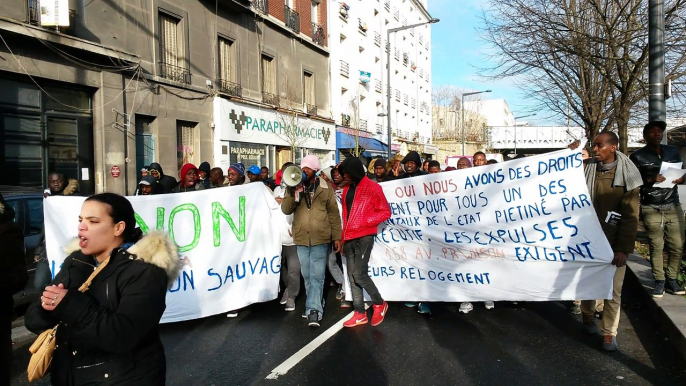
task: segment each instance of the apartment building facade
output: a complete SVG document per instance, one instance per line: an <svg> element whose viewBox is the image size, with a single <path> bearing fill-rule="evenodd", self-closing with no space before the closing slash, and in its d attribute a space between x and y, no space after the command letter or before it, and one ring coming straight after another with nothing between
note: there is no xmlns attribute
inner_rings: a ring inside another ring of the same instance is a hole
<svg viewBox="0 0 686 386"><path fill-rule="evenodd" d="M69 8L56 10L63 15L68 12L68 26L47 26L39 0L4 0L0 5L0 96L0 185L45 186L48 171L57 170L79 180L82 194L106 191L132 195L141 169L152 162L159 162L167 174L177 177L178 170L183 163L208 161L213 165L226 167L229 162L276 166L281 158L291 158L290 147L273 138L254 141L248 130L220 131L217 106L236 110L239 122L245 123L245 117L267 121L280 111L293 111L280 102L285 99L300 106L297 116L312 122L306 125L318 140L327 129L334 130L329 109L328 52L326 45L325 23L317 24L312 14L325 15L326 6L307 2L308 7L299 7L299 0L142 0L137 3L123 0L65 1ZM323 140L303 143L323 155L333 154L333 147ZM289 93L282 85L284 79L292 79Z"/></svg>
<svg viewBox="0 0 686 386"><path fill-rule="evenodd" d="M328 9L329 44L331 51L331 108L337 127L338 158L356 153L360 149L367 157L386 152L388 127L386 118L387 96L390 87L391 130L393 135L391 151L405 153L410 150L416 150L430 158L438 149L432 145L431 132L431 27L426 25L390 34L390 41L387 41L387 29L427 22L431 20L425 0L350 0L331 2ZM387 50L390 50L390 62L387 63ZM387 75L387 65L390 65L390 80Z"/></svg>

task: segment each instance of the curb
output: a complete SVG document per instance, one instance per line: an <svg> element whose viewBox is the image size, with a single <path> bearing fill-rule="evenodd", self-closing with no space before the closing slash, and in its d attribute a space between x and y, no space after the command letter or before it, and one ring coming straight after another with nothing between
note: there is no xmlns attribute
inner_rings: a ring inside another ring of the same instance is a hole
<svg viewBox="0 0 686 386"><path fill-rule="evenodd" d="M642 300L647 304L651 314L663 331L685 361L686 359L686 299L680 295L672 295L665 293L664 297L660 299L653 298L652 293L654 282L651 266L648 260L638 255L630 254L627 264L627 274L625 278L625 282L630 281L632 285L643 287L645 291L640 291Z"/></svg>
<svg viewBox="0 0 686 386"><path fill-rule="evenodd" d="M34 339L38 336L26 329L26 327L22 325L23 326L16 327L12 329L12 340L15 344L19 344Z"/></svg>

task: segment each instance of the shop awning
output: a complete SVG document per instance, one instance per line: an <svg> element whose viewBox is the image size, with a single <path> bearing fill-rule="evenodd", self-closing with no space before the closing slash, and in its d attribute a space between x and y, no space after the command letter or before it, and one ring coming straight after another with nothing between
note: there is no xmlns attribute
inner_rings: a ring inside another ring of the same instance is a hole
<svg viewBox="0 0 686 386"><path fill-rule="evenodd" d="M383 143L373 138L358 137L360 138L357 138L359 146L367 151L372 152L387 152L387 146ZM340 132L336 132L336 143L337 149L352 149L356 147L356 140L355 136Z"/></svg>

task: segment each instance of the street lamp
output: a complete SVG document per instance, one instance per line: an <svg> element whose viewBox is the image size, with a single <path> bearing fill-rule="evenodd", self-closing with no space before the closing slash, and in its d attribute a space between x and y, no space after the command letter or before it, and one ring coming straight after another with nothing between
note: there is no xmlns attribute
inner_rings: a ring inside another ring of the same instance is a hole
<svg viewBox="0 0 686 386"><path fill-rule="evenodd" d="M461 96L461 108L462 112L461 116L462 126L462 151L464 157L466 150L466 148L465 150L466 144L465 129L464 106L464 97L467 96L480 94L485 93L489 93L493 90L487 90L475 92L465 93L464 92Z"/></svg>
<svg viewBox="0 0 686 386"><path fill-rule="evenodd" d="M519 119L534 116L538 115L536 114L538 113L535 113L527 115L512 118L514 121L514 153L516 156L517 152L517 129L516 120Z"/></svg>
<svg viewBox="0 0 686 386"><path fill-rule="evenodd" d="M392 140L391 119L391 89L390 85L391 69L390 63L391 61L391 56L390 34L400 31L410 29L424 25L437 23L441 20L432 17L429 21L411 25L387 29L387 37L386 41L387 55L387 109L386 113L388 130L388 151L387 153L389 162L392 156L391 144Z"/></svg>

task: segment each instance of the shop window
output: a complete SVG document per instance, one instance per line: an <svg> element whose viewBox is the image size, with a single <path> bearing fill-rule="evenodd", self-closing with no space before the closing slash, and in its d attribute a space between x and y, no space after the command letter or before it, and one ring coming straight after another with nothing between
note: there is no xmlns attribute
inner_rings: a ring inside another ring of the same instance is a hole
<svg viewBox="0 0 686 386"><path fill-rule="evenodd" d="M262 144L256 144L237 142L231 142L230 147L230 164L238 163L242 163L245 165L246 169L252 165L262 166L266 166L266 145Z"/></svg>

